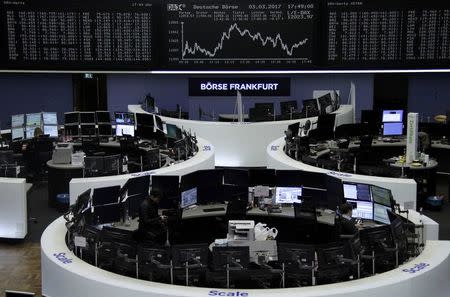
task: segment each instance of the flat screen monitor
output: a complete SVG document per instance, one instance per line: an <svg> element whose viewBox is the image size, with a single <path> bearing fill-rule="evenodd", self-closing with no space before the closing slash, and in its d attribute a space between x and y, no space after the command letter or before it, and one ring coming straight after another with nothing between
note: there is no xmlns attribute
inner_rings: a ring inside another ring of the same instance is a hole
<svg viewBox="0 0 450 297"><path fill-rule="evenodd" d="M96 122L95 116L95 112L80 112L80 123L83 124L95 124Z"/></svg>
<svg viewBox="0 0 450 297"><path fill-rule="evenodd" d="M114 114L115 122L116 124L125 125L133 125L134 127L135 122L135 118L133 113L127 112L115 112Z"/></svg>
<svg viewBox="0 0 450 297"><path fill-rule="evenodd" d="M44 131L43 131L45 135L49 135L50 137L54 137L54 138L58 137L58 126L56 125L44 125Z"/></svg>
<svg viewBox="0 0 450 297"><path fill-rule="evenodd" d="M384 123L401 122L403 121L403 110L383 110L382 118L382 122Z"/></svg>
<svg viewBox="0 0 450 297"><path fill-rule="evenodd" d="M31 114L26 114L26 125L29 126L40 126L41 124L41 113L29 113Z"/></svg>
<svg viewBox="0 0 450 297"><path fill-rule="evenodd" d="M181 192L181 202L180 207L183 208L189 207L189 206L197 204L197 187Z"/></svg>
<svg viewBox="0 0 450 297"><path fill-rule="evenodd" d="M314 117L319 115L319 108L317 99L306 99L308 100L303 100L303 106L302 113L303 113L305 117Z"/></svg>
<svg viewBox="0 0 450 297"><path fill-rule="evenodd" d="M57 117L57 113L55 112L43 112L43 124L46 125L56 125L58 124Z"/></svg>
<svg viewBox="0 0 450 297"><path fill-rule="evenodd" d="M92 201L92 205L95 206L109 204L118 203L119 197L120 186L113 186L109 187L96 188L93 190Z"/></svg>
<svg viewBox="0 0 450 297"><path fill-rule="evenodd" d="M110 223L119 222L122 217L122 205L118 203L114 203L116 204L108 204L94 207L93 218L94 216L94 224L105 224Z"/></svg>
<svg viewBox="0 0 450 297"><path fill-rule="evenodd" d="M12 115L11 118L11 127L22 127L24 124L24 120L25 116L24 114L20 114L18 115Z"/></svg>
<svg viewBox="0 0 450 297"><path fill-rule="evenodd" d="M275 199L275 203L280 204L286 204L301 203L302 201L299 197L303 196L302 195L302 187L277 187L276 190Z"/></svg>
<svg viewBox="0 0 450 297"><path fill-rule="evenodd" d="M255 103L254 108L259 111L264 112L266 114L273 114L274 112L274 104L272 103Z"/></svg>
<svg viewBox="0 0 450 297"><path fill-rule="evenodd" d="M361 184L347 183L343 182L343 188L344 198L350 200L355 200L371 202L372 201L371 197L370 186L366 184Z"/></svg>
<svg viewBox="0 0 450 297"><path fill-rule="evenodd" d="M383 136L398 136L403 135L403 123L401 122L386 122L388 123L383 123Z"/></svg>
<svg viewBox="0 0 450 297"><path fill-rule="evenodd" d="M78 125L65 125L64 128L65 132L65 136L79 136L79 129Z"/></svg>
<svg viewBox="0 0 450 297"><path fill-rule="evenodd" d="M84 124L82 125L81 126L81 136L89 137L90 136L94 136L96 135L96 131L95 124Z"/></svg>
<svg viewBox="0 0 450 297"><path fill-rule="evenodd" d="M322 114L330 113L333 111L332 108L333 107L332 98L330 93L329 93L327 94L326 94L317 98L317 99L319 106L321 115Z"/></svg>
<svg viewBox="0 0 450 297"><path fill-rule="evenodd" d="M153 114L143 113L136 113L136 124L139 125L151 127L154 127L154 118Z"/></svg>
<svg viewBox="0 0 450 297"><path fill-rule="evenodd" d="M374 220L378 222L386 224L390 224L390 221L388 213L391 209L392 208L382 205L383 204L374 203L373 210L373 220Z"/></svg>
<svg viewBox="0 0 450 297"><path fill-rule="evenodd" d="M391 207L392 203L391 202L391 190L376 186L372 185L371 186L371 191L373 202L384 205L384 206Z"/></svg>
<svg viewBox="0 0 450 297"><path fill-rule="evenodd" d="M116 127L116 136L122 136L127 135L134 136L135 134L135 129L134 125L129 125L117 124Z"/></svg>
<svg viewBox="0 0 450 297"><path fill-rule="evenodd" d="M77 124L81 121L80 120L79 112L69 112L64 114L64 123L67 124Z"/></svg>
<svg viewBox="0 0 450 297"><path fill-rule="evenodd" d="M352 215L353 218L360 218L364 219L373 220L373 204L372 202L362 201L352 201L350 200L346 202L350 203L353 206Z"/></svg>
<svg viewBox="0 0 450 297"><path fill-rule="evenodd" d="M135 136L139 137L142 139L154 139L156 138L156 134L154 131L154 127L152 126L148 126L137 124L135 134Z"/></svg>
<svg viewBox="0 0 450 297"><path fill-rule="evenodd" d="M167 133L167 137L171 139L176 139L174 140L180 139L182 138L181 129L176 126L177 125L170 124L166 124Z"/></svg>
<svg viewBox="0 0 450 297"><path fill-rule="evenodd" d="M182 176L181 175L180 186L181 191L183 191L197 187L198 183L197 172L192 172Z"/></svg>
<svg viewBox="0 0 450 297"><path fill-rule="evenodd" d="M300 124L298 121L298 123L290 124L288 127L288 131L289 129L292 133L293 138L294 137L299 135Z"/></svg>
<svg viewBox="0 0 450 297"><path fill-rule="evenodd" d="M98 124L98 135L101 136L111 136L112 134L112 125L110 124L104 123L102 124Z"/></svg>
<svg viewBox="0 0 450 297"><path fill-rule="evenodd" d="M12 128L11 131L11 138L12 140L17 139L23 139L24 137L24 130L21 126L20 128Z"/></svg>
<svg viewBox="0 0 450 297"><path fill-rule="evenodd" d="M155 127L159 130L163 132L164 132L164 129L162 120L159 116L155 115Z"/></svg>
<svg viewBox="0 0 450 297"><path fill-rule="evenodd" d="M294 112L296 111L298 107L297 106L297 101L295 100L291 100L293 101L288 101L280 102L280 107L282 116L283 115L289 114L292 112L290 111Z"/></svg>
<svg viewBox="0 0 450 297"><path fill-rule="evenodd" d="M26 139L30 139L34 138L34 132L36 128L37 127L31 126L27 126L25 129L25 137Z"/></svg>
<svg viewBox="0 0 450 297"><path fill-rule="evenodd" d="M176 208L178 203L177 203L180 196L180 189L179 176L153 175L151 176L152 184L152 190L157 190L162 194L160 205L160 209L169 209Z"/></svg>
<svg viewBox="0 0 450 297"><path fill-rule="evenodd" d="M248 187L249 183L249 174L248 170L242 169L231 169L226 168L228 169L224 169L224 175L223 184L239 186Z"/></svg>
<svg viewBox="0 0 450 297"><path fill-rule="evenodd" d="M97 123L111 123L111 119L109 111L96 111L96 115Z"/></svg>
<svg viewBox="0 0 450 297"><path fill-rule="evenodd" d="M300 170L277 170L276 173L276 186L279 187L297 187L302 185L301 172Z"/></svg>
<svg viewBox="0 0 450 297"><path fill-rule="evenodd" d="M213 203L214 202L221 203L224 201L223 196L223 186L222 188L223 180L223 170L219 169L212 169L208 170L201 170L196 172L198 182L197 186L198 192L198 203L201 204Z"/></svg>

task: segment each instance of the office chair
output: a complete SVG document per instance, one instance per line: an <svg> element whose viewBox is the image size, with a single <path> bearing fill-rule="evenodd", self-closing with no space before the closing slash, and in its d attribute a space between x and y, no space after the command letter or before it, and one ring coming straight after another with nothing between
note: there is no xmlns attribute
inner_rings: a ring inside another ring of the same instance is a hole
<svg viewBox="0 0 450 297"><path fill-rule="evenodd" d="M114 241L116 256L114 260L114 272L125 276L134 277L138 278L138 260L136 244L135 242L123 241Z"/></svg>
<svg viewBox="0 0 450 297"><path fill-rule="evenodd" d="M138 257L138 278L146 280L164 283L169 283L173 284L173 267L170 254L170 248L157 245L143 245L139 245L137 249Z"/></svg>
<svg viewBox="0 0 450 297"><path fill-rule="evenodd" d="M227 224L229 220L241 220L245 219L247 211L247 201L244 199L235 199L230 201L227 205L225 217L226 217Z"/></svg>
<svg viewBox="0 0 450 297"><path fill-rule="evenodd" d="M28 162L28 167L32 175L33 181L41 182L46 172L46 164L52 157L53 147L53 143L51 139L47 137L40 137L38 138L33 138L30 142L27 147L26 154Z"/></svg>
<svg viewBox="0 0 450 297"><path fill-rule="evenodd" d="M316 208L314 201L311 197L302 196L302 203L294 203L294 218L296 232L296 236L298 240L305 240L302 242L313 243L316 241L316 235L318 230L318 226Z"/></svg>

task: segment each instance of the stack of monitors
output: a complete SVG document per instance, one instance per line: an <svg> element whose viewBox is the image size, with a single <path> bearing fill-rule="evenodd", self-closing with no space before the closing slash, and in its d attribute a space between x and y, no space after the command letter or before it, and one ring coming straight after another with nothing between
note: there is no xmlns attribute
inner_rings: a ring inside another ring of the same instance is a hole
<svg viewBox="0 0 450 297"><path fill-rule="evenodd" d="M80 113L78 112L68 112L64 114L64 124L65 136L68 137L78 137L80 134L79 128L80 120Z"/></svg>
<svg viewBox="0 0 450 297"><path fill-rule="evenodd" d="M383 136L398 136L403 135L403 110L383 110L382 118L383 128Z"/></svg>
<svg viewBox="0 0 450 297"><path fill-rule="evenodd" d="M98 136L103 137L107 137L112 136L112 128L110 115L109 111L96 111L96 116L98 131Z"/></svg>
<svg viewBox="0 0 450 297"><path fill-rule="evenodd" d="M81 137L91 137L96 136L96 125L95 127L96 121L96 116L95 112L80 112L80 131Z"/></svg>
<svg viewBox="0 0 450 297"><path fill-rule="evenodd" d="M54 138L58 137L58 126L57 113L53 112L44 112L42 113L43 123L43 130L44 134Z"/></svg>
<svg viewBox="0 0 450 297"><path fill-rule="evenodd" d="M343 187L344 197L347 203L350 203L353 207L352 217L373 220L382 223L387 224L391 223L388 216L388 210L392 210L392 199L391 190L372 185L355 183L350 183L344 182Z"/></svg>
<svg viewBox="0 0 450 297"><path fill-rule="evenodd" d="M116 136L125 136L123 135L135 136L135 117L133 113L127 112L115 112L114 115L116 126Z"/></svg>

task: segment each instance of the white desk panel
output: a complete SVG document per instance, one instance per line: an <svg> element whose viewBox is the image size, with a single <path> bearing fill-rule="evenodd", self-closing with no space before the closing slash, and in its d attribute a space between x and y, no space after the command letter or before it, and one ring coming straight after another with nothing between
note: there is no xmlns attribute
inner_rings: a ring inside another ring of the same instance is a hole
<svg viewBox="0 0 450 297"><path fill-rule="evenodd" d="M266 151L267 168L282 170L300 170L324 173L337 177L344 181L350 182L371 184L386 188L391 190L394 198L402 207L414 209L416 208L417 185L413 179L392 178L346 173L333 171L306 164L300 161L295 160L286 155L283 149L285 144L284 138L279 138L267 146Z"/></svg>
<svg viewBox="0 0 450 297"><path fill-rule="evenodd" d="M64 239L66 233L65 220L61 217L48 226L41 239L42 294L49 297L83 297L87 296L130 297L146 297L150 296L163 297L206 297L215 295L210 291L215 290L236 295L237 291L245 293L247 297L271 297L275 296L286 297L300 296L307 297L324 297L328 296L353 297L374 297L385 296L408 297L422 297L426 296L441 297L450 297L450 241L427 241L424 251L416 258L411 261L400 266L396 269L370 277L352 281L334 284L299 288L275 289L222 289L200 288L171 285L140 280L123 276L97 268L79 259L67 248ZM416 265L423 263L423 269L418 269Z"/></svg>
<svg viewBox="0 0 450 297"><path fill-rule="evenodd" d="M0 178L0 238L16 238L21 239L25 237L27 233L27 225L28 221L27 212L27 191L29 187L24 178Z"/></svg>
<svg viewBox="0 0 450 297"><path fill-rule="evenodd" d="M164 122L172 124L189 131L203 138L207 139L215 146L216 166L255 167L265 166L265 149L270 142L284 134L284 132L290 124L300 122L302 124L308 120L314 123L317 122L317 117L293 120L250 123L200 121L192 120L188 120L166 117L161 117ZM336 112L336 125L352 123L352 105L342 105ZM128 105L128 111L136 113L147 113L138 105Z"/></svg>
<svg viewBox="0 0 450 297"><path fill-rule="evenodd" d="M176 175L181 176L198 170L211 169L215 169L214 160L215 148L211 143L201 138L197 137L199 151L191 158L182 162L166 167L144 172L111 176L83 178L75 178L71 180L69 186L70 204L74 204L79 195L88 189L118 185L123 186L128 179L134 177L142 175Z"/></svg>

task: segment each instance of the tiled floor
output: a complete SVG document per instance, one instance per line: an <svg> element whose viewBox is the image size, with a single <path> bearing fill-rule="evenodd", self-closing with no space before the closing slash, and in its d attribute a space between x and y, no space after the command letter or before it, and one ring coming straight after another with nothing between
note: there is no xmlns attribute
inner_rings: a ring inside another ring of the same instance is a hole
<svg viewBox="0 0 450 297"><path fill-rule="evenodd" d="M39 243L0 243L0 296L4 296L4 289L32 292L36 293L36 297L41 295L41 276L40 247Z"/></svg>

